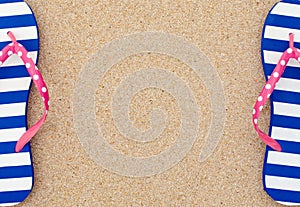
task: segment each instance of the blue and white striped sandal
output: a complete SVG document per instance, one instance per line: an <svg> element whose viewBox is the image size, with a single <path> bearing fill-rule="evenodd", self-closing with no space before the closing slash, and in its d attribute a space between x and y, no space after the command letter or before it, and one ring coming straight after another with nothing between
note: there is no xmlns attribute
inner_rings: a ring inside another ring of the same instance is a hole
<svg viewBox="0 0 300 207"><path fill-rule="evenodd" d="M275 201L284 205L300 205L300 63L299 65L300 47L300 1L296 0L282 0L271 9L265 21L263 32L261 45L262 59L265 76L267 83L263 89L256 103L253 113L253 124L260 137L267 144L263 172L263 182L265 190ZM258 116L267 98L270 98L271 110L271 116L269 136L260 131L257 126Z"/></svg>
<svg viewBox="0 0 300 207"><path fill-rule="evenodd" d="M29 141L35 134L45 120L48 110L48 90L45 85L42 77L36 66L35 67L38 58L39 42L37 24L34 16L29 6L22 0L0 0L0 96L0 206L12 206L24 201L31 191L33 186L33 168ZM44 116L33 126L27 130L27 121L26 112L31 81L35 84L44 100L45 107Z"/></svg>

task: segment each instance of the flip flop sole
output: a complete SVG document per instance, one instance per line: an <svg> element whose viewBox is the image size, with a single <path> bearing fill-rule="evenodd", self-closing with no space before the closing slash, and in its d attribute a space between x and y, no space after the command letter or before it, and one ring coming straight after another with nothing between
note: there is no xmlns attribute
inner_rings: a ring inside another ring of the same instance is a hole
<svg viewBox="0 0 300 207"><path fill-rule="evenodd" d="M282 147L282 152L278 152L273 150L267 146L266 150L263 173L263 182L266 192L276 201L285 205L300 205L300 65L296 60L291 59L288 64L270 99L271 107L271 118L269 135L273 138L277 140ZM262 41L261 45L263 66L266 79L270 76L280 58L281 54L289 47L289 33L295 33L295 47L300 49L300 1L294 0L283 0L275 5L271 10L266 18L263 30Z"/></svg>
<svg viewBox="0 0 300 207"><path fill-rule="evenodd" d="M21 60L17 55L13 55L0 67L0 206L10 206L15 205L25 200L31 191L33 184L33 170L30 147L28 143L20 153L15 153L15 146L18 140L27 128L27 119L26 114L29 91L31 83L31 79L26 69ZM22 0L2 0L0 4L0 50L11 42L7 34L8 31L12 31L20 43L25 46L35 63L37 62L38 56L39 45L37 24L34 16L29 6Z"/></svg>

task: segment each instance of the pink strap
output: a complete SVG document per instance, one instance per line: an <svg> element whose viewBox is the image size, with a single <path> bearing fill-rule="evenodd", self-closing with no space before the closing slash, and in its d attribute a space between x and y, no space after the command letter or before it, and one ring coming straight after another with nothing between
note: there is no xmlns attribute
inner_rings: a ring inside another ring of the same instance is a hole
<svg viewBox="0 0 300 207"><path fill-rule="evenodd" d="M282 149L280 145L277 141L270 137L259 129L258 126L258 120L260 113L262 110L267 100L273 92L277 82L278 82L282 75L285 69L288 62L291 58L293 58L300 62L300 50L294 47L294 34L291 33L289 36L290 41L289 42L289 47L282 55L274 70L271 75L266 84L262 90L255 104L253 111L253 115L252 119L254 126L254 127L262 141L272 148L273 149L277 151L282 151Z"/></svg>
<svg viewBox="0 0 300 207"><path fill-rule="evenodd" d="M48 89L44 81L42 76L31 57L29 56L28 52L25 48L24 46L17 42L15 37L12 32L8 32L8 35L12 41L12 43L11 43L5 47L4 47L0 53L0 65L4 63L11 55L16 54L21 58L26 68L41 96L43 100L44 104L44 113L41 119L23 134L17 143L15 149L16 152L20 152L23 148L31 139L37 132L40 128L46 119L49 107L49 98Z"/></svg>

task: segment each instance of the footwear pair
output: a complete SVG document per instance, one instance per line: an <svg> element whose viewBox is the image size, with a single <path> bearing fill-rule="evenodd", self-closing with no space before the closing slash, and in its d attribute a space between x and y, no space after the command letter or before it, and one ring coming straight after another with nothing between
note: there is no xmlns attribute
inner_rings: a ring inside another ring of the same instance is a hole
<svg viewBox="0 0 300 207"><path fill-rule="evenodd" d="M286 205L300 205L300 63L300 28L300 1L296 0L282 0L271 9L265 21L262 37L261 47L263 67L265 76L267 82L258 97L253 110L253 121L254 127L262 141L267 144L263 170L263 183L265 191L277 202ZM258 117L264 105L270 97L271 115L269 135L266 134L258 128Z"/></svg>
<svg viewBox="0 0 300 207"><path fill-rule="evenodd" d="M49 99L48 90L36 65L38 57L39 43L37 24L34 16L29 6L22 0L1 0L0 3L0 206L10 206L15 205L23 201L29 194L33 185L33 170L29 140L33 137L44 122L47 116L49 105ZM35 124L31 128L27 129L27 119L26 114L29 92L32 81L38 90L43 100L45 109L42 118Z"/></svg>
<svg viewBox="0 0 300 207"><path fill-rule="evenodd" d="M22 202L29 194L33 185L33 171L29 141L36 133L46 119L49 106L49 99L48 90L39 71L36 66L38 57L39 44L36 20L29 6L22 0L0 0L0 7L0 119L0 206L11 206ZM264 187L268 194L277 202L287 205L300 205L300 63L300 50L296 49L300 47L300 0L283 0L275 5L268 14L264 25L261 48L264 72L267 82L257 100L253 112L253 122L255 129L262 140L267 144L263 174ZM38 122L27 130L27 122L26 111L31 81L35 84L43 100L45 108L44 114ZM268 98L270 98L271 108L271 118L269 136L258 129L258 118L261 111Z"/></svg>

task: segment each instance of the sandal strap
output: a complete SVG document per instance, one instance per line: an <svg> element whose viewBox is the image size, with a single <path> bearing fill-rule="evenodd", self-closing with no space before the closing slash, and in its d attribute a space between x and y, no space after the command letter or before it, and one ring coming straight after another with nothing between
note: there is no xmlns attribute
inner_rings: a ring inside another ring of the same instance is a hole
<svg viewBox="0 0 300 207"><path fill-rule="evenodd" d="M4 63L11 55L15 54L19 56L23 62L36 87L39 92L39 93L43 100L44 106L44 113L41 119L24 133L23 134L18 141L15 147L15 152L20 152L27 143L28 143L41 127L45 121L46 118L48 113L49 107L49 98L48 89L43 79L42 75L35 64L31 57L29 56L28 52L24 46L16 41L16 39L12 32L7 32L8 35L12 41L13 42L4 47L0 53L0 65Z"/></svg>
<svg viewBox="0 0 300 207"><path fill-rule="evenodd" d="M295 48L294 45L294 34L290 33L289 36L289 48L282 54L280 59L268 80L265 85L256 101L253 111L252 121L255 129L262 141L273 149L277 151L282 151L282 148L278 142L260 130L258 126L258 119L261 112L265 104L273 92L275 87L277 83L280 79L287 65L288 62L292 57L300 62L300 54L299 49Z"/></svg>

